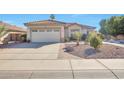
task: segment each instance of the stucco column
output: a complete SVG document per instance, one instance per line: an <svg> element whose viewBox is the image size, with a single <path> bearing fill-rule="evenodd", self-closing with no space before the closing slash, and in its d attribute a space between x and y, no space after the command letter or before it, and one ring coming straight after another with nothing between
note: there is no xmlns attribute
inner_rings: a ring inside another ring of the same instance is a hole
<svg viewBox="0 0 124 93"><path fill-rule="evenodd" d="M31 40L31 32L30 28L27 28L27 40Z"/></svg>
<svg viewBox="0 0 124 93"><path fill-rule="evenodd" d="M60 36L61 42L64 42L64 26L62 26L61 29Z"/></svg>
<svg viewBox="0 0 124 93"><path fill-rule="evenodd" d="M70 28L68 28L68 32L69 38L71 37L71 33Z"/></svg>

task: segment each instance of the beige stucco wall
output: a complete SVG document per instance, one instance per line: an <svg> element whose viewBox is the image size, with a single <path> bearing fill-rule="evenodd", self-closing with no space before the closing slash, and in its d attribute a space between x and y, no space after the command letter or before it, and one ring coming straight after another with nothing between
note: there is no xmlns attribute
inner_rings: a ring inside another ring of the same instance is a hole
<svg viewBox="0 0 124 93"><path fill-rule="evenodd" d="M87 34L88 29L86 27L82 27L81 30L81 31L83 34Z"/></svg>
<svg viewBox="0 0 124 93"><path fill-rule="evenodd" d="M68 34L70 38L71 36L71 34L74 33L70 31L73 29L79 29L81 32L81 27L77 25L71 25L73 26L69 26L68 29Z"/></svg>
<svg viewBox="0 0 124 93"><path fill-rule="evenodd" d="M71 34L75 33L70 31L73 29L79 29L80 32L82 32L82 34L87 34L88 32L95 31L95 29L90 29L86 27L84 27L77 25L71 25L73 26L69 26L69 27L65 29L65 37L71 37Z"/></svg>
<svg viewBox="0 0 124 93"><path fill-rule="evenodd" d="M65 38L69 37L69 33L68 28L65 28L65 34L64 32Z"/></svg>
<svg viewBox="0 0 124 93"><path fill-rule="evenodd" d="M73 25L69 27L68 26L68 30L67 33L70 38L72 33L73 34L74 33L70 31L73 29L79 29L80 32L82 32L82 34L87 34L88 29L84 27L82 27L78 25Z"/></svg>
<svg viewBox="0 0 124 93"><path fill-rule="evenodd" d="M65 31L64 26L61 26L60 34L60 38L61 42L64 42L65 40Z"/></svg>
<svg viewBox="0 0 124 93"><path fill-rule="evenodd" d="M27 40L30 40L31 35L30 37L31 32L30 34L30 28L27 28Z"/></svg>

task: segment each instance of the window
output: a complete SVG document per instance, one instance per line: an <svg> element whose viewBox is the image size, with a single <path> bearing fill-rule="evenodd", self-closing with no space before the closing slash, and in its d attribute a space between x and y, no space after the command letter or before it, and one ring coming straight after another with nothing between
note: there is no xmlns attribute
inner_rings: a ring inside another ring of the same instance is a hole
<svg viewBox="0 0 124 93"><path fill-rule="evenodd" d="M52 29L47 29L47 32L52 32Z"/></svg>
<svg viewBox="0 0 124 93"><path fill-rule="evenodd" d="M39 30L39 32L45 32L45 30Z"/></svg>
<svg viewBox="0 0 124 93"><path fill-rule="evenodd" d="M37 30L32 30L32 32L37 32Z"/></svg>
<svg viewBox="0 0 124 93"><path fill-rule="evenodd" d="M55 30L53 31L55 32L59 32L59 30L57 29Z"/></svg>
<svg viewBox="0 0 124 93"><path fill-rule="evenodd" d="M80 31L80 29L71 29L71 32L75 32Z"/></svg>

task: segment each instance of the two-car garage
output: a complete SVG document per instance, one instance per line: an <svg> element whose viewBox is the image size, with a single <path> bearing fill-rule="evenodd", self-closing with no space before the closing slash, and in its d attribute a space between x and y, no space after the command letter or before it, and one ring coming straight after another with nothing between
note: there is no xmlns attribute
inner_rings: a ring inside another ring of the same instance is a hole
<svg viewBox="0 0 124 93"><path fill-rule="evenodd" d="M41 21L37 21L25 23L24 25L27 26L28 31L27 32L27 40L31 41L32 42L64 42L64 38L65 26L64 28L65 24L66 23L54 20L43 20Z"/></svg>
<svg viewBox="0 0 124 93"><path fill-rule="evenodd" d="M60 42L60 29L41 29L39 30L32 30L31 33L31 41L34 42Z"/></svg>

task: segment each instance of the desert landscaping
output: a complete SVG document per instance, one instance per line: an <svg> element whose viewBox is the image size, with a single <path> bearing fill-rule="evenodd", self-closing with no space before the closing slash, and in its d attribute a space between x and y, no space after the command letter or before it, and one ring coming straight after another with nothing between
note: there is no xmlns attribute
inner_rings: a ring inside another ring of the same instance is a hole
<svg viewBox="0 0 124 93"><path fill-rule="evenodd" d="M75 59L75 58L90 59L94 59L92 58L97 59L95 58L100 59L108 59L119 58L123 59L124 57L124 48L122 47L111 45L106 44L102 45L98 52L93 49L95 48L93 48L89 45L81 44L78 46L75 45L77 44L65 44L63 48L62 46L61 48L59 56L60 59L67 58L68 60L68 58L72 59L70 58ZM77 57L74 57L75 56Z"/></svg>

